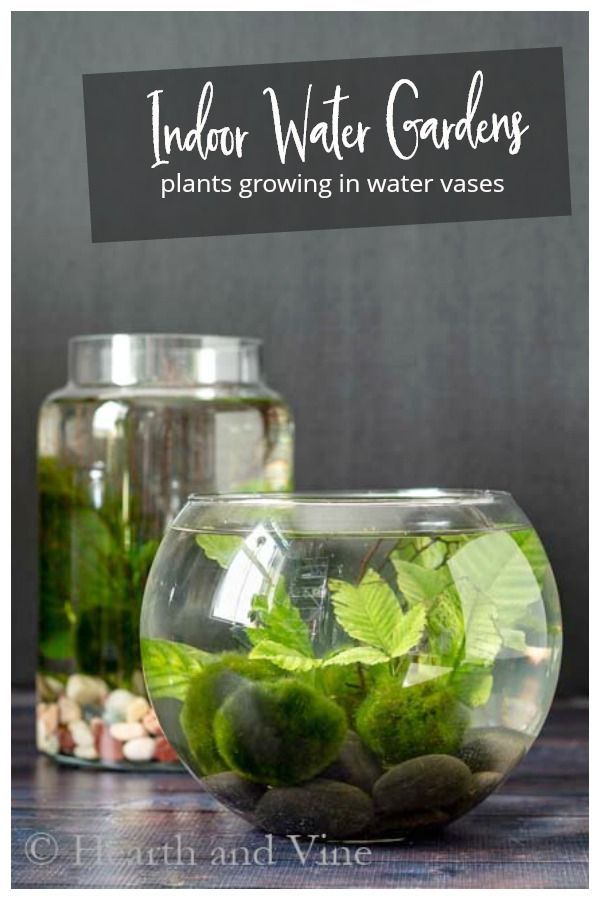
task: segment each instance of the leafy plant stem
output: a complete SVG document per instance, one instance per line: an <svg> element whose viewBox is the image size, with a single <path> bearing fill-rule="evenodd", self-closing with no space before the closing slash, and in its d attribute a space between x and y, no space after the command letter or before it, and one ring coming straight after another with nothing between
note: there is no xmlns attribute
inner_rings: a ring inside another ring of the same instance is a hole
<svg viewBox="0 0 600 900"><path fill-rule="evenodd" d="M357 671L359 679L362 693L366 693L366 682L363 664L359 663L357 665Z"/></svg>
<svg viewBox="0 0 600 900"><path fill-rule="evenodd" d="M361 561L357 578L356 583L358 586L363 578L367 570L372 559L381 545L382 540L378 539L374 545L372 545Z"/></svg>

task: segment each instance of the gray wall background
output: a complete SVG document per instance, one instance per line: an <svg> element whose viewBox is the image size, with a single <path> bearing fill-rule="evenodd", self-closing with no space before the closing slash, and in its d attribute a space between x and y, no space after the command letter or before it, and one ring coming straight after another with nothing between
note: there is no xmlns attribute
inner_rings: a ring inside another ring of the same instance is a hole
<svg viewBox="0 0 600 900"><path fill-rule="evenodd" d="M301 488L356 488L436 485L509 489L537 525L554 564L562 595L566 643L561 693L582 694L587 688L587 30L584 13L13 13L13 359L14 673L17 683L29 683L35 662L36 554L35 427L37 409L45 394L66 381L66 339L76 333L116 331L190 331L258 335L265 339L269 380L290 400L297 418L297 485ZM573 215L567 218L469 223L91 245L81 75L92 72L552 46L564 49Z"/></svg>

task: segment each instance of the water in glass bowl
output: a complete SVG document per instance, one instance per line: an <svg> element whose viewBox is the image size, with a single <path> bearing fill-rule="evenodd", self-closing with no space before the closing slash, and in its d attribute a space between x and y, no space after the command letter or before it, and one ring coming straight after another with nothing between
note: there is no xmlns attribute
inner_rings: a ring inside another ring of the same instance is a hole
<svg viewBox="0 0 600 900"><path fill-rule="evenodd" d="M164 731L189 769L217 799L268 833L312 835L333 840L386 840L445 824L471 809L497 787L524 755L543 724L555 689L561 646L560 611L551 567L534 529L527 527L420 533L314 534L287 531L264 517L243 531L172 527L159 552L148 582L142 615L142 655L149 694Z"/></svg>

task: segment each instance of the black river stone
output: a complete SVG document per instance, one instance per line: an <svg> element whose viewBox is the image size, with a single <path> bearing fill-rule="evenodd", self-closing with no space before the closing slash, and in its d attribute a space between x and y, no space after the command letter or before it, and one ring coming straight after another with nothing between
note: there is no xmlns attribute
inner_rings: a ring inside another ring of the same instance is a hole
<svg viewBox="0 0 600 900"><path fill-rule="evenodd" d="M210 793L226 806L241 813L248 813L253 811L256 805L265 792L267 787L249 781L230 771L226 771L207 776L202 779L202 783Z"/></svg>
<svg viewBox="0 0 600 900"><path fill-rule="evenodd" d="M458 799L455 804L448 807L448 811L452 818L457 818L470 810L488 796L499 784L502 781L503 775L497 772L489 771L484 771L473 774L468 788L464 795Z"/></svg>
<svg viewBox="0 0 600 900"><path fill-rule="evenodd" d="M402 837L414 832L425 832L441 828L451 820L451 814L444 810L433 809L424 811L400 814L378 814L376 818L376 825L377 835L383 838Z"/></svg>
<svg viewBox="0 0 600 900"><path fill-rule="evenodd" d="M260 800L255 810L255 822L267 832L283 835L316 835L330 839L343 839L358 835L370 827L373 819L373 807L371 799L367 794L355 786L327 779L318 779L299 786L270 789Z"/></svg>
<svg viewBox="0 0 600 900"><path fill-rule="evenodd" d="M344 782L353 785L370 794L374 784L381 775L382 771L376 757L363 743L358 735L353 730L348 730L341 747L338 756L330 766L322 772L320 777Z"/></svg>
<svg viewBox="0 0 600 900"><path fill-rule="evenodd" d="M469 787L472 777L471 772L464 762L449 755L431 754L411 759L389 769L374 785L373 794L376 809L384 813L409 813L449 806L465 794Z"/></svg>
<svg viewBox="0 0 600 900"><path fill-rule="evenodd" d="M500 728L475 728L468 732L461 748L456 755L464 761L474 773L492 771L505 773L513 767L524 755L526 748L526 744L524 736L518 732L508 729Z"/></svg>

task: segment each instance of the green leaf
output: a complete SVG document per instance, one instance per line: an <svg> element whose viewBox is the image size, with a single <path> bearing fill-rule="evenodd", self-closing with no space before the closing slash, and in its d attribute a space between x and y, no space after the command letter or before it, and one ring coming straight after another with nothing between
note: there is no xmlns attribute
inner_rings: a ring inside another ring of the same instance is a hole
<svg viewBox="0 0 600 900"><path fill-rule="evenodd" d="M67 659L73 655L74 643L74 636L72 626L64 630L58 631L39 640L39 650L42 655L48 659L59 660Z"/></svg>
<svg viewBox="0 0 600 900"><path fill-rule="evenodd" d="M448 584L450 580L447 569L433 570L425 568L419 565L395 558L392 553L391 559L397 574L398 587L410 605L422 602L428 603L436 597Z"/></svg>
<svg viewBox="0 0 600 900"><path fill-rule="evenodd" d="M307 656L288 646L287 645L266 639L257 643L249 653L249 658L268 660L283 669L294 672L306 672L311 670L320 666L322 660Z"/></svg>
<svg viewBox="0 0 600 900"><path fill-rule="evenodd" d="M521 549L507 532L494 532L477 538L464 545L449 562L449 567L462 600L460 583L467 579L478 592L485 595L495 605L499 623L509 627L523 614L528 606L540 599L540 589L529 563Z"/></svg>
<svg viewBox="0 0 600 900"><path fill-rule="evenodd" d="M441 540L426 535L403 541L390 555L390 562L405 561L414 564L421 568L432 570L440 568L448 555L448 546Z"/></svg>
<svg viewBox="0 0 600 900"><path fill-rule="evenodd" d="M413 560L408 560L428 569L440 569L445 562L448 555L448 546L442 541L437 539L433 540L429 536L424 536L415 539L415 543L417 554Z"/></svg>
<svg viewBox="0 0 600 900"><path fill-rule="evenodd" d="M537 580L539 587L543 586L545 574L549 565L549 561L539 537L533 529L520 530L522 531L511 532L511 536L518 546L530 565Z"/></svg>
<svg viewBox="0 0 600 900"><path fill-rule="evenodd" d="M517 626L532 616L530 606L535 603L539 609L541 601L540 588L530 564L519 546L507 532L494 532L477 538L464 545L449 562L449 567L455 580L455 587L460 598L465 626L465 660L475 662L492 662L503 644L518 650L525 646L525 637Z"/></svg>
<svg viewBox="0 0 600 900"><path fill-rule="evenodd" d="M142 597L149 570L158 549L159 544L159 540L150 540L138 545L133 545L129 551L129 559L131 586L133 591Z"/></svg>
<svg viewBox="0 0 600 900"><path fill-rule="evenodd" d="M373 647L363 646L357 646L341 650L322 661L322 667L353 665L358 663L369 666L387 662L389 661L389 656L383 652Z"/></svg>
<svg viewBox="0 0 600 900"><path fill-rule="evenodd" d="M492 663L497 655L502 645L502 638L496 623L496 607L493 601L485 594L478 590L467 580L455 585L461 601L464 625L464 661L480 664Z"/></svg>
<svg viewBox="0 0 600 900"><path fill-rule="evenodd" d="M253 600L251 610L254 626L246 628L246 633L251 643L255 645L266 640L273 643L279 644L301 655L308 657L313 656L313 651L307 624L303 620L298 609L294 605L286 592L284 579L280 579L270 603L265 595L256 595Z"/></svg>
<svg viewBox="0 0 600 900"><path fill-rule="evenodd" d="M340 580L330 580L329 584L332 595L334 610L338 622L350 636L390 655L398 638L396 630L402 615L398 600L385 580L375 570L369 569L358 587Z"/></svg>
<svg viewBox="0 0 600 900"><path fill-rule="evenodd" d="M401 614L395 628L390 654L392 658L402 656L414 647L420 642L425 625L426 617L426 610L424 605L421 603L411 607L405 615Z"/></svg>
<svg viewBox="0 0 600 900"><path fill-rule="evenodd" d="M493 676L488 668L475 666L463 663L451 676L451 686L456 696L465 704L473 708L484 705L488 702L493 686Z"/></svg>
<svg viewBox="0 0 600 900"><path fill-rule="evenodd" d="M501 635L503 645L506 647L524 654L527 649L525 634L522 630L502 627L499 630Z"/></svg>
<svg viewBox="0 0 600 900"><path fill-rule="evenodd" d="M206 664L214 660L212 655L183 643L159 639L144 638L141 642L141 649L144 674L151 698L170 697L184 701L190 678Z"/></svg>
<svg viewBox="0 0 600 900"><path fill-rule="evenodd" d="M437 597L427 614L427 629L430 653L441 663L453 665L460 655L463 648L464 638L464 627L463 614L460 599L454 587L450 586Z"/></svg>
<svg viewBox="0 0 600 900"><path fill-rule="evenodd" d="M242 546L244 542L243 538L235 535L215 534L199 534L195 537L197 543L207 557L215 561L223 568L227 568Z"/></svg>
<svg viewBox="0 0 600 900"><path fill-rule="evenodd" d="M113 536L108 525L95 509L73 509L71 516L71 547L72 581L78 609L88 609L102 607L111 608L119 603L125 567L123 546Z"/></svg>

